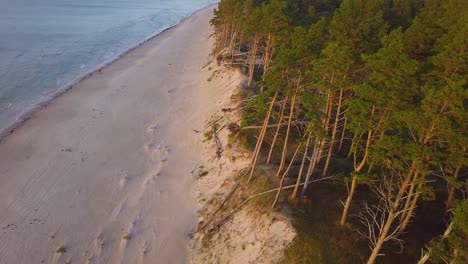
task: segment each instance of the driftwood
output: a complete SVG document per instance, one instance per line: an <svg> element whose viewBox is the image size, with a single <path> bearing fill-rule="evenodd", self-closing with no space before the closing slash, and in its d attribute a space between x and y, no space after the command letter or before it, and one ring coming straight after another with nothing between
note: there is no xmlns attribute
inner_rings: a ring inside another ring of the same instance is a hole
<svg viewBox="0 0 468 264"><path fill-rule="evenodd" d="M240 183L243 177L248 174L249 169L247 168L246 168L244 173L241 175L239 179L231 190L220 204L214 211L210 216L203 226L197 229L199 230L193 233L197 233L205 229L214 219L214 217L217 213L224 205L229 199L232 195L237 189L240 185Z"/></svg>
<svg viewBox="0 0 468 264"><path fill-rule="evenodd" d="M220 159L223 151L222 145L221 141L218 136L218 132L225 126L222 126L219 130L215 127L217 126L213 126L213 131L212 129L213 137L213 138L217 146L216 153L218 159Z"/></svg>
<svg viewBox="0 0 468 264"><path fill-rule="evenodd" d="M260 196L278 191L281 188L275 188L267 191L252 195L242 201L239 205L234 208L225 216L214 225L207 230L210 232L214 231L215 229L219 229L229 218L231 216L246 204L253 199ZM197 233L205 229L213 220L214 216L221 208L226 202L228 197L230 197L239 186L240 184L240 179L231 191L226 198L211 216L211 218L195 233ZM330 179L336 176L330 176L323 178L309 181L308 184ZM295 188L295 184L283 187L282 190ZM305 184L305 182L300 184L301 186Z"/></svg>
<svg viewBox="0 0 468 264"><path fill-rule="evenodd" d="M237 108L222 108L221 110L223 111L221 112L225 112L223 113L227 112L231 112L237 110Z"/></svg>
<svg viewBox="0 0 468 264"><path fill-rule="evenodd" d="M240 128L243 130L252 129L260 129L263 127L261 126L248 126ZM278 126L275 124L273 125L268 125L267 128L270 128Z"/></svg>
<svg viewBox="0 0 468 264"><path fill-rule="evenodd" d="M206 125L203 127L206 128L211 127L221 120L222 118L223 120L224 116L222 116L217 119L213 121L208 121Z"/></svg>
<svg viewBox="0 0 468 264"><path fill-rule="evenodd" d="M293 125L302 125L304 126L308 124L307 122L297 120L290 123ZM253 129L260 129L263 127L261 126L246 126L241 128L242 130ZM268 125L267 128L273 128L278 126L278 124L271 124L273 125ZM280 124L280 127L286 126L287 124L287 122L284 122ZM285 119L288 119L286 116Z"/></svg>

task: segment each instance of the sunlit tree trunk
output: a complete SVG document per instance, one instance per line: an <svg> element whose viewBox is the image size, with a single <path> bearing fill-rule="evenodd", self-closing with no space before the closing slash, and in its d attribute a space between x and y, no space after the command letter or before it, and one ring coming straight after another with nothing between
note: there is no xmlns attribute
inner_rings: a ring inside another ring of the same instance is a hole
<svg viewBox="0 0 468 264"><path fill-rule="evenodd" d="M393 222L393 220L395 217L395 213L393 209L393 207L389 212L387 220L376 244L372 251L371 255L368 260L366 264L371 264L375 263L376 259L377 258L385 240L385 239L389 233L391 227Z"/></svg>
<svg viewBox="0 0 468 264"><path fill-rule="evenodd" d="M447 201L446 203L446 207L449 208L452 206L455 194L456 189L455 186L451 185L449 189ZM454 179L457 180L459 176L460 170L461 172L462 164L458 165L454 173Z"/></svg>
<svg viewBox="0 0 468 264"><path fill-rule="evenodd" d="M382 247L384 242L387 241L390 230L395 220L399 218L397 212L401 202L404 198L404 194L406 193L414 174L416 167L416 162L413 162L410 171L405 178L403 182L399 187L398 193L393 202L391 203L389 211L382 229L380 233L370 256L366 264L373 264L376 260Z"/></svg>
<svg viewBox="0 0 468 264"><path fill-rule="evenodd" d="M345 117L344 120L344 122L341 133L341 137L339 145L338 151L341 152L344 141L346 129L347 121L347 117Z"/></svg>
<svg viewBox="0 0 468 264"><path fill-rule="evenodd" d="M231 64L233 63L234 57L234 53L236 41L237 32L236 30L233 34L230 44L229 49L229 53L231 56Z"/></svg>
<svg viewBox="0 0 468 264"><path fill-rule="evenodd" d="M415 195L413 195L410 190L408 197L409 197L408 200L411 200L411 203L408 205L405 204L405 211L406 213L398 233L403 233L407 228L414 213L417 206L417 203L420 197L421 193L421 191L425 183L425 176L427 175L422 175L420 179L419 180ZM418 173L416 170L413 180L413 184L415 185L418 179L417 177Z"/></svg>
<svg viewBox="0 0 468 264"><path fill-rule="evenodd" d="M254 151L254 155L252 161L250 173L249 177L249 181L251 180L253 176L261 148L263 142L264 136L265 136L269 121L278 93L278 91L276 91L272 100L269 107L267 114L265 118L260 132L259 137L257 140L256 146Z"/></svg>
<svg viewBox="0 0 468 264"><path fill-rule="evenodd" d="M282 155L278 170L276 175L278 178L280 174L284 167L286 159L288 143L289 136L290 132L291 124L294 113L296 98L296 91L293 91L293 93L291 101L290 110L288 120L287 128L284 142L283 146ZM298 81L298 87L299 85L299 81Z"/></svg>
<svg viewBox="0 0 468 264"><path fill-rule="evenodd" d="M264 66L263 71L263 75L264 75L268 72L270 64L272 57L272 46L273 38L271 33L270 32L267 36L266 46L265 51Z"/></svg>
<svg viewBox="0 0 468 264"><path fill-rule="evenodd" d="M375 112L375 106L372 106L371 113L370 112L369 126L368 124L369 129L367 134L367 138L363 157L360 163L356 166L357 162L356 161L356 151L354 151L354 162L355 166L352 181L344 207L340 222L341 227L346 223L347 217L349 213L349 209L358 183L357 180L356 174L360 173L364 167L367 162L369 154L369 149L372 143L372 139L374 131L373 132L372 125L373 119ZM379 122L383 122L384 116L382 116Z"/></svg>
<svg viewBox="0 0 468 264"><path fill-rule="evenodd" d="M333 126L332 132L332 136L329 147L326 160L324 167L322 176L326 176L327 175L330 162L336 137L341 110L342 105L343 89L341 89L339 95L338 104L336 112L335 119Z"/></svg>
<svg viewBox="0 0 468 264"><path fill-rule="evenodd" d="M224 27L223 34L224 32L223 36L224 35L223 37L222 48L226 47L228 40L229 36L229 32L228 30L230 26L229 24L225 24Z"/></svg>
<svg viewBox="0 0 468 264"><path fill-rule="evenodd" d="M433 250L431 249L429 249L418 262L417 264L423 264L427 262L429 260L430 256L431 255ZM451 222L445 231L442 237L445 239L448 238L451 233L453 229L453 223ZM452 263L452 262L453 261L449 262Z"/></svg>
<svg viewBox="0 0 468 264"><path fill-rule="evenodd" d="M286 107L286 104L288 100L288 95L286 95L280 108L279 118L277 122L276 129L274 135L269 151L267 158L266 163L268 166L270 164L274 148L275 148L276 142L278 138L279 132L281 128L284 117L284 111Z"/></svg>
<svg viewBox="0 0 468 264"><path fill-rule="evenodd" d="M304 184L301 194L301 196L304 196L307 189L309 180L314 171L315 167L318 150L317 149L319 144L319 140L317 137L314 144L313 150L312 157L311 155L309 166L306 174L306 178Z"/></svg>
<svg viewBox="0 0 468 264"><path fill-rule="evenodd" d="M368 167L367 173L370 174L372 172L374 165L374 163L371 163Z"/></svg>
<svg viewBox="0 0 468 264"><path fill-rule="evenodd" d="M305 163L307 156L309 146L312 135L309 132L309 135L307 139L303 155L299 172L297 178L295 186L290 199L293 200L297 197L297 195L302 177L304 166L305 168Z"/></svg>
<svg viewBox="0 0 468 264"><path fill-rule="evenodd" d="M340 223L342 227L346 222L349 213L349 209L356 189L358 183L357 180L358 180L356 176L353 176L352 179L351 186L348 192L348 196L346 200L341 218ZM368 130L368 136L366 142L365 152L363 157L360 163L357 167L355 167L354 173L358 173L363 169L365 164L367 161L369 149L371 143L372 137L372 130Z"/></svg>
<svg viewBox="0 0 468 264"><path fill-rule="evenodd" d="M418 178L419 173L416 171L413 177L413 179L409 190L407 196L409 197L406 200L405 204L404 209L400 217L401 220L404 221L406 217L409 212L411 205L413 199L412 199L415 194L415 192L417 189L416 184L417 186L416 182Z"/></svg>
<svg viewBox="0 0 468 264"><path fill-rule="evenodd" d="M248 78L248 82L247 86L250 87L252 87L253 79L255 70L257 55L258 46L260 41L260 37L256 35L255 35L253 40L252 43L252 47L250 51L249 73Z"/></svg>
<svg viewBox="0 0 468 264"><path fill-rule="evenodd" d="M353 135L352 143L350 147L350 149L347 156L348 159L351 158L352 155L357 144L357 139L361 137L360 135L358 138L358 132L355 132L354 137Z"/></svg>
<svg viewBox="0 0 468 264"><path fill-rule="evenodd" d="M412 217L417 206L417 203L421 194L422 189L425 183L425 178L427 174L421 174L420 178L417 177L419 173L415 161L413 170L414 174L411 183L410 190L408 191L407 198L404 209L405 209L404 213L404 217L402 217L402 223L399 229L399 233L403 233L406 229L409 224ZM432 129L429 129L427 133L424 134L419 141L421 146L425 146L429 141L431 137L432 133ZM426 158L424 163L428 164L430 162ZM414 191L414 187L417 183L416 192ZM434 123L430 126L433 127ZM410 202L407 201L410 200Z"/></svg>
<svg viewBox="0 0 468 264"><path fill-rule="evenodd" d="M285 178L289 172L289 171L297 156L302 145L302 141L297 147L295 152L287 168L283 174L280 180L279 184L279 188L276 194L274 201L272 205L272 208L274 208L276 204L277 203L283 187Z"/></svg>
<svg viewBox="0 0 468 264"><path fill-rule="evenodd" d="M333 97L331 89L328 90L326 109L325 108L326 117L323 126L325 135L328 135L329 123L331 119L333 101ZM326 140L324 137L321 142L319 152L317 158L317 163L320 163L322 157L326 142Z"/></svg>

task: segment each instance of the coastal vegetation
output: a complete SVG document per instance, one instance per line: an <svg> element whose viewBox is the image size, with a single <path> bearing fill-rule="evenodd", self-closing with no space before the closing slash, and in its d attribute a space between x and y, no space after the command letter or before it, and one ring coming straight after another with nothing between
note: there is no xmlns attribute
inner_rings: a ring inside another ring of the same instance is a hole
<svg viewBox="0 0 468 264"><path fill-rule="evenodd" d="M66 248L63 246L61 246L57 248L56 251L57 254L61 254L66 252Z"/></svg>
<svg viewBox="0 0 468 264"><path fill-rule="evenodd" d="M269 204L262 206L277 210L282 207L291 207L298 235L285 254L284 263L415 263L468 263L468 204L464 194L468 190L467 163L467 65L468 6L464 0L270 0L221 0L211 22L216 30L215 54L218 62L236 66L245 71L249 96L243 106L240 128L234 132L242 135L246 146L252 149L252 160L243 180L252 183L262 174L277 185L273 191L259 189L258 193L271 195ZM267 165L276 172L266 176L258 171ZM205 137L210 138L217 133L215 129Z"/></svg>

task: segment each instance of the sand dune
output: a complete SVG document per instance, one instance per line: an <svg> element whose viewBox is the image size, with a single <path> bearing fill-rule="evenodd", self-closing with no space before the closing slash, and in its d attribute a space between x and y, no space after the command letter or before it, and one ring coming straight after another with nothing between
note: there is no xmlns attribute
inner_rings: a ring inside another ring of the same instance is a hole
<svg viewBox="0 0 468 264"><path fill-rule="evenodd" d="M217 99L216 93L206 96L210 92L203 89L210 74L204 67L212 47L210 20L213 6L198 12L173 29L167 31L132 51L106 68L85 79L68 92L51 102L49 106L33 115L31 119L0 143L0 263L173 263L187 262L186 248L190 233L196 222L196 205L192 188L195 169L199 166L202 135L192 130L203 131L203 122L211 109L204 106L213 104Z"/></svg>

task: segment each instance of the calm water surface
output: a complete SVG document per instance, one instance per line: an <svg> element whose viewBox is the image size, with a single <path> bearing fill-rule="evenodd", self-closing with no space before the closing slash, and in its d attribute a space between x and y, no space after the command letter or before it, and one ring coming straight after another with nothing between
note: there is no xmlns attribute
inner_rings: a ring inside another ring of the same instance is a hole
<svg viewBox="0 0 468 264"><path fill-rule="evenodd" d="M21 114L28 111L36 104L47 99L78 77L94 69L103 63L112 59L137 44L177 23L195 11L217 1L212 0L23 0L0 0L0 132L18 121Z"/></svg>

